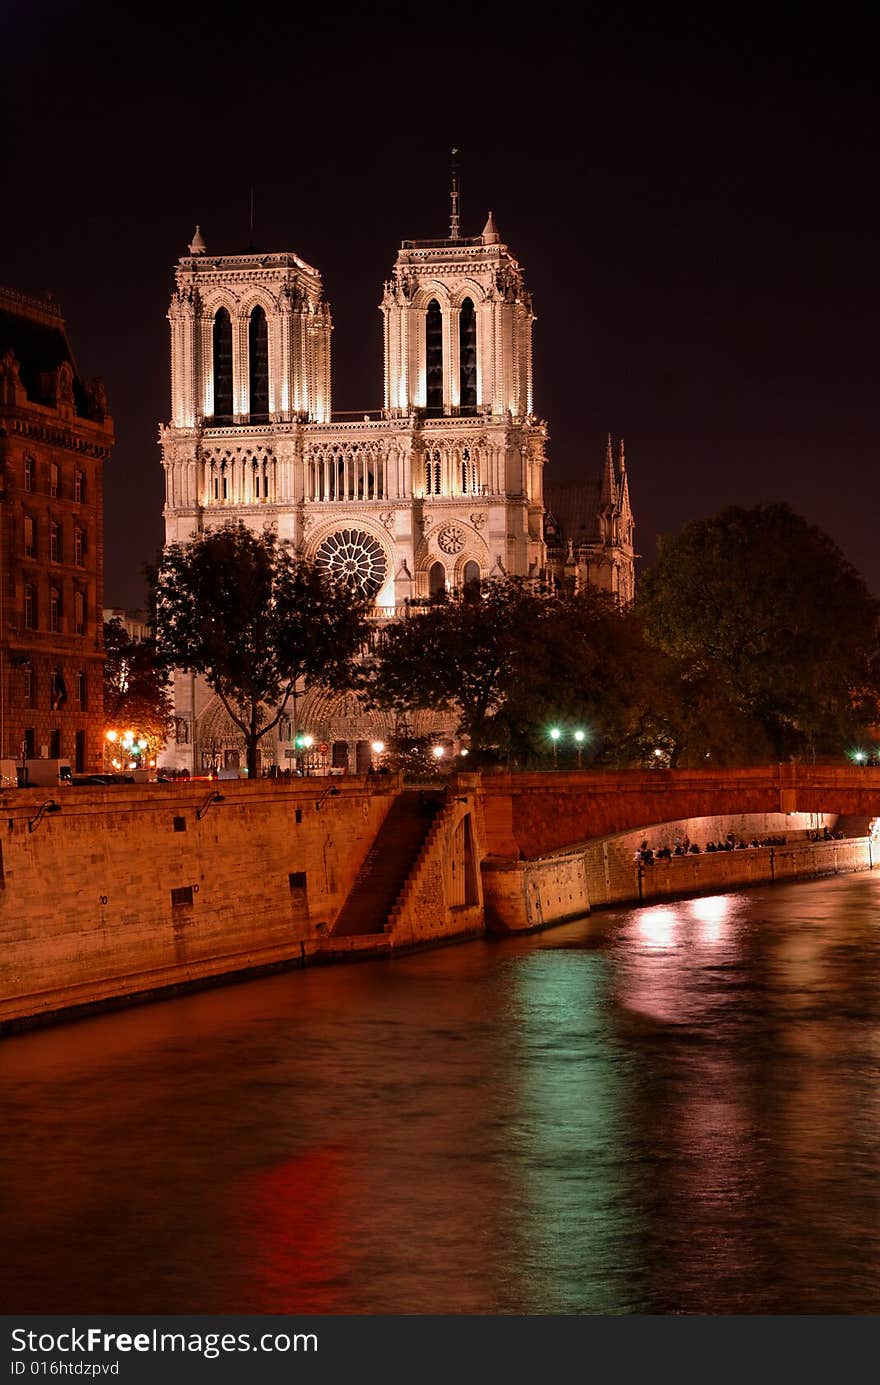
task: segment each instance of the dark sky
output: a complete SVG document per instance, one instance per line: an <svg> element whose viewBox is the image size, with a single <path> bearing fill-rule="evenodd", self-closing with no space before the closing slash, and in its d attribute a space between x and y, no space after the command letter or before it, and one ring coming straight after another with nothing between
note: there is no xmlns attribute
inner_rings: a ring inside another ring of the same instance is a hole
<svg viewBox="0 0 880 1385"><path fill-rule="evenodd" d="M489 207L525 272L535 303L536 410L550 421L552 475L567 480L599 464L605 432L625 435L639 550L649 562L658 536L728 505L784 500L827 530L880 594L880 547L877 543L878 342L876 101L871 82L877 42L868 7L827 9L814 21L800 5L689 21L612 6L584 7L579 29L553 6L535 6L525 19L503 8L453 4L416 9L388 4L354 18L337 9L315 18L310 7L243 7L234 22L206 6L126 14L123 7L23 7L4 18L4 206L0 222L0 281L32 293L51 289L62 303L81 371L105 380L119 438L106 475L106 604L136 606L143 602L142 566L162 544L162 478L155 432L169 412L167 309L174 265L200 222L210 252L237 252L249 241L249 188L255 187L255 241L263 250L294 250L321 270L333 313L334 408L358 409L381 405L382 374L379 299L401 238L447 234L449 145L461 146L463 234L479 233Z"/></svg>

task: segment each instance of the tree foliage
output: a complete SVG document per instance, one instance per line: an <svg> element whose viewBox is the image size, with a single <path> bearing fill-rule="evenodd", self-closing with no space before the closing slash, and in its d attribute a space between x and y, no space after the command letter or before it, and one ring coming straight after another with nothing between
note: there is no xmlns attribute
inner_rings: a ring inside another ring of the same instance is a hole
<svg viewBox="0 0 880 1385"><path fill-rule="evenodd" d="M355 658L365 638L368 601L355 589L334 580L313 565L296 559L270 528L258 536L238 522L196 537L188 544L166 547L155 580L158 649L165 666L202 673L244 738L249 775L256 775L259 740L276 726L298 684L306 689L314 686L341 687L351 683Z"/></svg>
<svg viewBox="0 0 880 1385"><path fill-rule="evenodd" d="M877 602L831 538L781 503L747 510L733 507L708 520L689 524L678 536L661 541L657 563L641 577L636 606L652 641L680 664L685 694L697 708L702 700L704 720L713 704L736 742L748 742L756 759L769 752L779 757L838 753L876 719L878 691Z"/></svg>
<svg viewBox="0 0 880 1385"><path fill-rule="evenodd" d="M476 760L502 757L515 764L546 763L550 750L549 728L555 724L566 727L566 739L559 747L574 763L573 729L584 729L581 763L648 763L659 738L669 740L671 719L678 705L665 678L670 662L646 643L639 622L613 598L590 587L575 596L557 596L536 592L525 580L491 580L460 600L443 600L385 631L378 653L366 669L368 695L375 704L403 713L424 707L455 712L460 735L469 739Z"/></svg>
<svg viewBox="0 0 880 1385"><path fill-rule="evenodd" d="M105 663L104 668L104 714L109 727L119 733L133 732L135 744L143 739L147 742L146 759L154 758L171 731L173 707L167 672L159 663L154 640L133 640L117 617L104 624Z"/></svg>

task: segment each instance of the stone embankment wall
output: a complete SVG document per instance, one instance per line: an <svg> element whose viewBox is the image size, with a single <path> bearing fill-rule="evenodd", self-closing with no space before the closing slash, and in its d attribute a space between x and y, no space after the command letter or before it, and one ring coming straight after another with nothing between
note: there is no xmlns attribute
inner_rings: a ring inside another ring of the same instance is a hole
<svg viewBox="0 0 880 1385"><path fill-rule="evenodd" d="M485 924L488 931L496 933L532 931L587 914L590 909L585 853L583 849L535 861L485 860L482 869L485 904Z"/></svg>
<svg viewBox="0 0 880 1385"><path fill-rule="evenodd" d="M837 822L835 815L785 814L768 813L719 816L682 820L582 844L575 849L531 861L489 857L482 862L486 926L491 932L528 932L589 913L591 908L649 901L678 895L712 893L749 885L871 869L880 863L880 852L867 836L832 842L810 842L808 832L827 825L833 831ZM687 838L703 847L709 841L724 840L729 832L746 841L785 835L787 845L689 855L643 865L634 858L643 839L655 850Z"/></svg>
<svg viewBox="0 0 880 1385"><path fill-rule="evenodd" d="M429 829L416 860L387 920L376 920L381 932L329 938L321 949L324 956L342 959L382 954L477 936L484 932L483 889L480 867L483 831L478 775L458 774L449 780L445 803Z"/></svg>
<svg viewBox="0 0 880 1385"><path fill-rule="evenodd" d="M0 1024L20 1018L317 954L400 785L392 776L374 786L356 778L330 781L335 792L325 795L328 780L231 782L15 791L0 794ZM59 812L39 811L48 800L60 805Z"/></svg>
<svg viewBox="0 0 880 1385"><path fill-rule="evenodd" d="M809 847L808 832L827 826L833 832L838 821L835 814L802 814L765 813L727 815L685 819L582 844L590 899L592 907L715 888L728 883L732 885L773 880L777 861L782 872L782 852L798 849L796 859L803 864L805 874L813 874L809 852L804 856L802 848ZM687 840L701 846L701 855L674 858L671 862L660 860L639 869L635 854L644 839L654 851ZM786 847L764 847L744 851L705 853L706 843L723 841L729 833L746 842L781 836L786 838ZM823 861L836 859L825 850L815 859Z"/></svg>

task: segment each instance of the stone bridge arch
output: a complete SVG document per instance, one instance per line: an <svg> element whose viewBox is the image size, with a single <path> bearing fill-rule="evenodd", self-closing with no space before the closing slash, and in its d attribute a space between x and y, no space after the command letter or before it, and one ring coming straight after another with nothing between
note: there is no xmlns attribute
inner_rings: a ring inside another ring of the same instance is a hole
<svg viewBox="0 0 880 1385"><path fill-rule="evenodd" d="M880 769L857 766L809 766L788 764L738 769L698 770L650 770L484 775L481 788L487 854L531 860L586 841L679 820L731 814L818 813L871 817L880 815Z"/></svg>

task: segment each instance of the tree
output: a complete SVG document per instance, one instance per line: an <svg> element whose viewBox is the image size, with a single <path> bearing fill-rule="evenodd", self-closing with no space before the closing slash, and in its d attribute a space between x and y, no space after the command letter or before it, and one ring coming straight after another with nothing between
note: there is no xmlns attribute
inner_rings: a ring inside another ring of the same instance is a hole
<svg viewBox="0 0 880 1385"><path fill-rule="evenodd" d="M195 537L188 545L170 545L164 550L155 580L158 651L165 666L202 674L242 734L246 747L249 776L257 774L259 741L277 725L298 685L343 687L351 684L355 659L366 637L368 600L355 588L332 578L314 565L298 560L270 528L258 536L238 522Z"/></svg>
<svg viewBox="0 0 880 1385"><path fill-rule="evenodd" d="M503 702L515 669L521 662L523 643L536 619L541 602L521 580L500 579L472 585L460 600L440 599L430 607L384 629L375 657L367 661L362 672L363 691L369 703L402 712L423 708L457 713L459 734L469 737L474 748L486 748L491 715Z"/></svg>
<svg viewBox="0 0 880 1385"><path fill-rule="evenodd" d="M538 593L526 581L490 580L461 599L441 601L384 632L379 651L366 670L369 697L377 704L401 712L427 707L457 713L459 734L469 737L476 760L499 754L519 764L547 760L550 727L556 724L567 727L563 750L574 763L573 730L584 729L581 763L643 763L661 740L670 741L669 723L676 701L663 677L670 662L645 642L639 622L611 596L589 587L575 597Z"/></svg>
<svg viewBox="0 0 880 1385"><path fill-rule="evenodd" d="M118 617L104 624L105 664L104 669L104 711L109 731L139 763L152 761L170 733L173 709L166 670L157 661L155 640L132 640ZM123 740L130 734L130 743Z"/></svg>
<svg viewBox="0 0 880 1385"><path fill-rule="evenodd" d="M707 520L689 524L677 537L661 540L657 563L641 577L636 605L651 640L680 663L691 690L701 687L735 709L760 755L769 746L778 759L791 755L837 753L876 719L880 687L877 633L878 606L861 577L827 535L781 503L745 510L734 506Z"/></svg>

